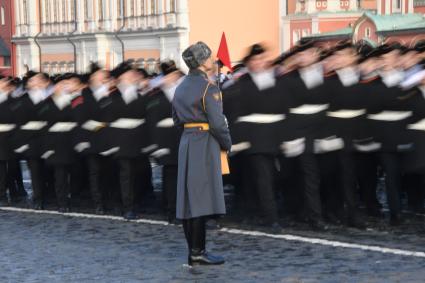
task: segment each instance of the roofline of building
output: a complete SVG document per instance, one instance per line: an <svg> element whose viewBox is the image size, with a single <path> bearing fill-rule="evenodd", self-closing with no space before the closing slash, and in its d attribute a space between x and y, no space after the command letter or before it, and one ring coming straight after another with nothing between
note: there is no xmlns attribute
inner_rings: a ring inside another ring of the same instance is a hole
<svg viewBox="0 0 425 283"><path fill-rule="evenodd" d="M361 16L366 12L364 11L349 11L347 12L320 12L308 14L293 14L282 17L285 19L298 20L306 19L319 18L327 18L330 16L337 18L344 18L348 16L355 17Z"/></svg>
<svg viewBox="0 0 425 283"><path fill-rule="evenodd" d="M306 36L302 38L304 39L310 39L320 41L324 41L332 39L342 39L351 38L352 36L352 34L342 34L338 35L333 35L317 36L318 37L312 36Z"/></svg>
<svg viewBox="0 0 425 283"><path fill-rule="evenodd" d="M425 27L421 27L419 28L411 28L396 30L395 30L377 31L376 34L381 35L398 34L413 33L418 32L420 31L425 32Z"/></svg>

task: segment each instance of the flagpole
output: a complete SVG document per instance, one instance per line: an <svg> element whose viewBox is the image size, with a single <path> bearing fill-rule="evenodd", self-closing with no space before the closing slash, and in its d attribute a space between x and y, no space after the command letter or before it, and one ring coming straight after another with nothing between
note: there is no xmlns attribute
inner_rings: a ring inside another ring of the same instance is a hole
<svg viewBox="0 0 425 283"><path fill-rule="evenodd" d="M220 59L218 59L217 62L218 67L217 72L218 70L217 79L217 85L220 90L221 90L221 69L223 65Z"/></svg>

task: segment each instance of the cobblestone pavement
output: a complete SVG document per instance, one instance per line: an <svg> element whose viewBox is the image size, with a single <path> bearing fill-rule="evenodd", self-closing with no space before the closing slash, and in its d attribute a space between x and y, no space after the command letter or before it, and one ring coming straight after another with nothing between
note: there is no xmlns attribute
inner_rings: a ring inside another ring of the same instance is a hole
<svg viewBox="0 0 425 283"><path fill-rule="evenodd" d="M373 230L363 231L336 228L331 232L322 233L290 228L285 233L307 237L307 242L269 237L265 234L255 236L230 233L222 230L209 231L209 249L223 254L228 261L224 266L188 268L184 266L186 258L186 248L181 227L158 222L154 224L122 221L118 219L83 218L78 215L64 215L0 210L0 282L213 282L425 282L425 234L402 234L395 232ZM415 254L397 255L391 250L378 249L378 251L363 250L359 247L353 248L333 247L314 240L316 238L363 244L367 247L371 245L420 252Z"/></svg>

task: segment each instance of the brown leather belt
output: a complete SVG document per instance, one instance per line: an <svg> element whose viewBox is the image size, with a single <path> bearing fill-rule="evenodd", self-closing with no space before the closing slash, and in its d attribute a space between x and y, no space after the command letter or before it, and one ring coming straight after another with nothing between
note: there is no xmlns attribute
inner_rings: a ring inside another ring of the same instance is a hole
<svg viewBox="0 0 425 283"><path fill-rule="evenodd" d="M204 131L208 131L210 128L208 123L186 123L185 125L184 123L184 128L187 129L194 128L198 128L200 130Z"/></svg>

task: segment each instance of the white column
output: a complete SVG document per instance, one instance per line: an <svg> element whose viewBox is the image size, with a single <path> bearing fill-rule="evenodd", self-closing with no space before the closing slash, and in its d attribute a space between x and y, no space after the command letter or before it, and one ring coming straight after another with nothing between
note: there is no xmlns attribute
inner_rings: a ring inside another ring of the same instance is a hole
<svg viewBox="0 0 425 283"><path fill-rule="evenodd" d="M188 28L190 28L188 12L189 7L188 6L188 0L177 0L176 12L177 14L177 27Z"/></svg>
<svg viewBox="0 0 425 283"><path fill-rule="evenodd" d="M158 24L160 28L163 28L165 26L164 9L164 0L156 0L157 2L157 14L159 15L159 19Z"/></svg>

